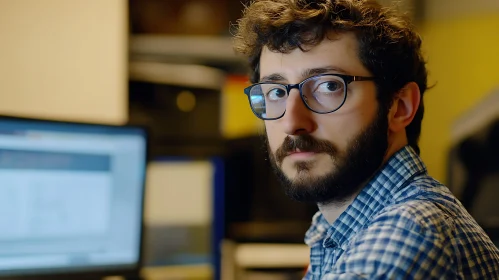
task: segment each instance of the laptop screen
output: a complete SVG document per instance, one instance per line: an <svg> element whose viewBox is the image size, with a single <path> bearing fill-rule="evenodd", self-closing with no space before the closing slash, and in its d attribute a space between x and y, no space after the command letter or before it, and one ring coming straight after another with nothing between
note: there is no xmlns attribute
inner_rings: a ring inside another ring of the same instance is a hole
<svg viewBox="0 0 499 280"><path fill-rule="evenodd" d="M139 264L142 227L143 194L146 160L146 134L141 128L52 122L21 119L0 118L0 276L34 274L96 271L110 269L133 268Z"/></svg>

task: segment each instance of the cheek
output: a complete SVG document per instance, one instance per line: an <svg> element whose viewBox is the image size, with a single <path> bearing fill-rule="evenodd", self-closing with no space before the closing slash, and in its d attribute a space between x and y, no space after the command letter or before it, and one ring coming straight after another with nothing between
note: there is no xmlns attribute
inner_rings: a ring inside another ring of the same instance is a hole
<svg viewBox="0 0 499 280"><path fill-rule="evenodd" d="M321 123L323 125L318 124L319 129L318 133L318 137L327 140L335 145L339 149L342 151L345 151L349 141L348 141L354 133L356 125L353 121L351 117L343 116L337 116L331 115L328 120L324 119Z"/></svg>
<svg viewBox="0 0 499 280"><path fill-rule="evenodd" d="M282 144L286 135L286 134L281 132L276 125L276 121L265 121L265 127L269 145L272 152L275 152Z"/></svg>
<svg viewBox="0 0 499 280"><path fill-rule="evenodd" d="M321 116L321 121L322 127L320 124L319 126L321 130L320 134L326 139L337 145L340 150L346 151L353 139L355 139L360 133L366 129L374 119L376 115L376 107L371 104L365 105L360 103L359 106L351 107L346 110L341 111L341 109L331 115L327 115Z"/></svg>

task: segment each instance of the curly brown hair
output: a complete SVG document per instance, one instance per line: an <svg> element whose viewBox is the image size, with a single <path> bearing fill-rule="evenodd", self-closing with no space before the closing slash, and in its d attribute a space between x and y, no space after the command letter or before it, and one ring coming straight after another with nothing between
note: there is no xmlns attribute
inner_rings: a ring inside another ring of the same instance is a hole
<svg viewBox="0 0 499 280"><path fill-rule="evenodd" d="M407 18L399 14L393 9L382 6L375 1L369 0L256 0L246 7L243 17L238 21L236 33L234 37L234 48L238 53L246 55L249 60L250 72L250 81L254 83L259 80L259 64L261 51L264 46L275 52L287 53L299 47L303 51L318 44L332 32L339 33L352 32L356 35L359 45L359 57L363 64L376 78L377 96L381 109L387 113L393 101L395 95L409 82L415 82L419 87L421 95L421 102L414 119L406 128L409 145L419 154L420 150L418 144L424 112L423 95L427 88L427 76L426 63L423 58L421 50L421 38Z"/></svg>

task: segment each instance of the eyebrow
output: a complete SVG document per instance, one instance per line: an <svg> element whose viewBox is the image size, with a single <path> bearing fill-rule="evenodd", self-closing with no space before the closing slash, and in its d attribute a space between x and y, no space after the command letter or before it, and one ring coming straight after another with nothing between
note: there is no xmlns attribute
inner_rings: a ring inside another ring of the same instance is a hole
<svg viewBox="0 0 499 280"><path fill-rule="evenodd" d="M328 73L333 73L331 72L345 74L348 72L343 69L339 67L331 66L324 66L326 67L310 68L306 69L302 71L301 75L301 79L303 80L307 78L312 76L317 75ZM274 74L267 75L261 78L259 82L278 82L287 81L283 74L279 73L272 73Z"/></svg>

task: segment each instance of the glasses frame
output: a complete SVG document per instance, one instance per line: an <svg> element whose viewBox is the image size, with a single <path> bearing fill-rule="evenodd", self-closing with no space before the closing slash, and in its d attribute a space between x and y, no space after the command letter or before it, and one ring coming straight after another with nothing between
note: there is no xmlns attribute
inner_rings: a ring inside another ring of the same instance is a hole
<svg viewBox="0 0 499 280"><path fill-rule="evenodd" d="M329 73L325 74L321 74L312 76L308 78L297 84L284 84L273 82L266 82L256 83L249 86L244 89L244 92L247 97L254 115L263 120L276 120L281 118L286 114L286 109L281 116L273 118L263 118L256 113L252 105L251 100L251 89L256 86L263 85L267 84L280 85L286 88L288 98L292 89L298 89L302 101L309 110L315 113L320 114L328 114L334 112L338 110L343 106L346 101L347 96L348 92L348 85L355 81L370 81L375 80L375 77L357 76L341 74L334 74ZM311 108L310 107L305 100L305 98L302 90L303 86L307 81L318 78L324 76L333 76L338 77L342 79L345 85L344 93L344 97L340 105L336 109L329 111L323 112L319 112Z"/></svg>

